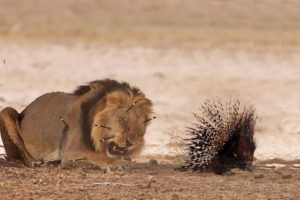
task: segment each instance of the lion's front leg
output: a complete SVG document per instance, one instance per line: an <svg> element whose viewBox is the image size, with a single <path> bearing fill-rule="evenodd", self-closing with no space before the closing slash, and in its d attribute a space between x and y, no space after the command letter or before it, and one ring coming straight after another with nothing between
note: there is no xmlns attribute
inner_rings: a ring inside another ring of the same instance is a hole
<svg viewBox="0 0 300 200"><path fill-rule="evenodd" d="M64 168L68 168L74 165L76 166L76 163L82 163L91 164L100 168L100 169L107 170L122 170L131 168L133 164L130 160L122 158L112 157L107 156L105 153L94 152L89 150L81 150L83 151L79 151L65 152L65 153L62 160L61 165Z"/></svg>

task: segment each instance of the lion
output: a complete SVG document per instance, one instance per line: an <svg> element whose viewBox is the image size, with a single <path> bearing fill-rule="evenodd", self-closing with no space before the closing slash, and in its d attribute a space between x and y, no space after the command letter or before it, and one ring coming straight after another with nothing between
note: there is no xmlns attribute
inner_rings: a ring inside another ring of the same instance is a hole
<svg viewBox="0 0 300 200"><path fill-rule="evenodd" d="M118 167L126 166L129 159L140 152L144 146L144 136L152 118L152 103L138 88L132 87L127 83L108 79L93 81L86 85L79 86L73 93L54 92L45 94L36 99L19 114L16 110L10 107L4 108L0 114L0 128L2 140L9 160L20 160L27 166L34 166L34 163L59 162L63 165L75 160L83 160L88 163L101 167Z"/></svg>

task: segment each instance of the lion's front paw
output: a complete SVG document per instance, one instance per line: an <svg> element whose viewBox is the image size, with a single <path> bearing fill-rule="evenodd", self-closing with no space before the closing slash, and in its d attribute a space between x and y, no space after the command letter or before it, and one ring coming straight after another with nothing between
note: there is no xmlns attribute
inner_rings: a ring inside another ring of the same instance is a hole
<svg viewBox="0 0 300 200"><path fill-rule="evenodd" d="M115 161L115 162L110 164L105 167L105 170L108 172L121 171L133 169L135 167L136 163L131 161L132 160L126 160L122 159L122 160ZM104 168L102 167L101 167L102 169Z"/></svg>

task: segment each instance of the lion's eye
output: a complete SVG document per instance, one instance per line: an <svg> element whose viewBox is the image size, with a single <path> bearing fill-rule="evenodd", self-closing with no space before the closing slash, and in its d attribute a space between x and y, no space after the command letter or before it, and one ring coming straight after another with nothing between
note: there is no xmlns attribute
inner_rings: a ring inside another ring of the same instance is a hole
<svg viewBox="0 0 300 200"><path fill-rule="evenodd" d="M126 146L129 147L133 145L134 144L127 139L126 142Z"/></svg>
<svg viewBox="0 0 300 200"><path fill-rule="evenodd" d="M113 130L111 129L113 128L105 126L96 124L94 126L107 129L109 130Z"/></svg>

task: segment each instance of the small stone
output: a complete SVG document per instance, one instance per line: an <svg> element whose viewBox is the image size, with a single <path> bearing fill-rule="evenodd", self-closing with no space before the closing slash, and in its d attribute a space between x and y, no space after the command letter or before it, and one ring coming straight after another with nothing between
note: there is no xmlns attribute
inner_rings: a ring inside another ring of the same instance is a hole
<svg viewBox="0 0 300 200"><path fill-rule="evenodd" d="M260 179L264 178L264 175L262 174L257 174L259 175L255 175L254 178L256 179Z"/></svg>
<svg viewBox="0 0 300 200"><path fill-rule="evenodd" d="M158 161L154 159L150 159L152 160L149 160L148 165L152 167L154 167L158 165Z"/></svg>
<svg viewBox="0 0 300 200"><path fill-rule="evenodd" d="M287 179L292 178L292 175L291 174L287 174L282 176L283 179Z"/></svg>
<svg viewBox="0 0 300 200"><path fill-rule="evenodd" d="M41 179L36 179L31 182L34 184L40 184L44 181Z"/></svg>

